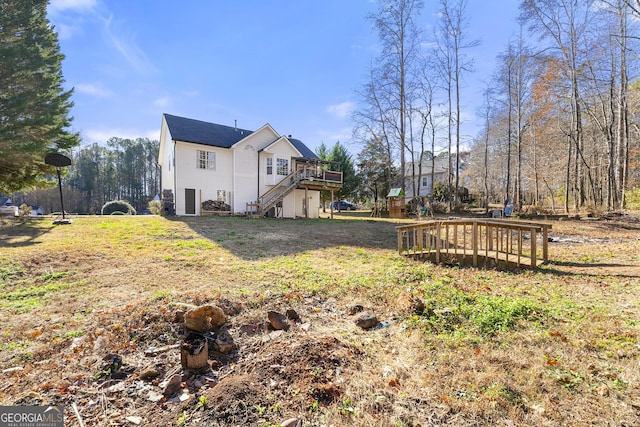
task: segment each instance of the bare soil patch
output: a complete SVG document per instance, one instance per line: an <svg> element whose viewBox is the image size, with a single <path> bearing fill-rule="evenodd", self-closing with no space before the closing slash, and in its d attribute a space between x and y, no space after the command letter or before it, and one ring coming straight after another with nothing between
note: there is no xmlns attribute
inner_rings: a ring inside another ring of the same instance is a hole
<svg viewBox="0 0 640 427"><path fill-rule="evenodd" d="M430 265L397 256L395 222L356 217L352 212L330 221L248 220L233 218L75 218L71 226L54 227L47 223L2 223L0 236L0 404L64 404L67 425L106 426L118 425L183 426L273 426L296 417L304 426L549 425L640 425L640 376L638 372L640 309L640 222L635 215L554 221L550 245L551 262L534 271L503 271ZM224 326L235 343L230 354L209 348L209 368L194 373L182 369L178 347L188 332L178 316L185 304L201 305L209 303L222 308L229 318ZM268 328L267 311L294 309L301 317L287 331ZM355 326L354 304L376 314L380 324L367 330ZM175 392L166 394L167 382L178 375ZM426 304L417 312L406 294Z"/></svg>

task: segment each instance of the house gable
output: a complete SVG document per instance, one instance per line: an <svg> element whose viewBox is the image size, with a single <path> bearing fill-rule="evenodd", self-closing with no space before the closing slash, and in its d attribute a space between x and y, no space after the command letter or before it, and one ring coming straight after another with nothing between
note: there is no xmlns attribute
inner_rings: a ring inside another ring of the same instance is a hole
<svg viewBox="0 0 640 427"><path fill-rule="evenodd" d="M261 150L270 153L272 153L283 149L283 144L285 144L289 147L284 150L289 150L293 149L297 153L297 157L307 158L314 159L318 159L317 155L306 146L302 141L288 137L282 136Z"/></svg>
<svg viewBox="0 0 640 427"><path fill-rule="evenodd" d="M266 124L257 130L251 133L242 139L232 144L231 148L237 151L246 150L248 146L256 151L259 151L263 148L279 138L281 136L268 124Z"/></svg>
<svg viewBox="0 0 640 427"><path fill-rule="evenodd" d="M259 195L259 154L261 149L279 138L278 134L270 125L266 124L245 138L234 144L231 148L233 155L233 167L234 211L242 211L246 209L246 203L257 199Z"/></svg>
<svg viewBox="0 0 640 427"><path fill-rule="evenodd" d="M290 157L303 157L301 152L285 137L283 136L264 147L261 151L272 154L277 153L288 152L294 155Z"/></svg>

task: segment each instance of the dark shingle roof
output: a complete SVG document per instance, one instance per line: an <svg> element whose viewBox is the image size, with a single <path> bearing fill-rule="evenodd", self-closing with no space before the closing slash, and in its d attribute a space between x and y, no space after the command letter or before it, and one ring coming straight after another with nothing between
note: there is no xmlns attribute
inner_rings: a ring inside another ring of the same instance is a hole
<svg viewBox="0 0 640 427"><path fill-rule="evenodd" d="M253 132L247 130L186 118L171 115L165 113L164 117L167 123L172 139L186 142L195 143L218 147L229 148L234 144L241 140Z"/></svg>
<svg viewBox="0 0 640 427"><path fill-rule="evenodd" d="M302 155L302 157L307 158L316 159L318 158L315 153L308 148L302 141L296 139L290 138L288 138L289 140Z"/></svg>
<svg viewBox="0 0 640 427"><path fill-rule="evenodd" d="M225 148L229 148L252 133L252 131L186 118L172 115L164 113L164 117L167 123L172 139L186 142L195 143ZM302 141L291 138L287 138L301 154L303 158L308 158L317 159L317 157Z"/></svg>

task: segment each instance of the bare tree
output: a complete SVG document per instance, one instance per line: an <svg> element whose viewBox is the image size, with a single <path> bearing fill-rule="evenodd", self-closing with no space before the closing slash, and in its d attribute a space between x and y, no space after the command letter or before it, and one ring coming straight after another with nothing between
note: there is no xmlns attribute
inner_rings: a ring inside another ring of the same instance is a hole
<svg viewBox="0 0 640 427"><path fill-rule="evenodd" d="M386 187L391 188L394 184L394 174L391 173L393 164L394 154L392 143L393 137L390 123L389 111L386 100L382 97L386 92L378 86L377 70L372 68L370 71L370 81L357 93L362 101L360 109L354 111L352 118L356 124L354 131L354 137L358 140L362 141L370 148L375 144L384 155L386 165L385 169Z"/></svg>
<svg viewBox="0 0 640 427"><path fill-rule="evenodd" d="M441 75L445 83L448 96L449 132L448 138L449 144L449 185L453 184L453 178L455 178L455 189L452 202L457 204L460 173L461 111L461 92L462 78L464 73L473 71L473 60L465 55L466 50L480 45L478 40L467 40L467 33L468 23L465 14L467 0L440 0L440 26L436 37ZM455 130L455 168L453 167L452 150L453 127Z"/></svg>
<svg viewBox="0 0 640 427"><path fill-rule="evenodd" d="M425 146L425 141L428 131L428 137L430 144L429 153L430 167L431 173L429 194L432 194L433 185L435 178L435 161L437 124L434 115L433 109L435 88L433 82L435 79L430 74L431 67L427 66L422 68L423 74L419 84L419 91L422 102L422 108L419 112L421 119L421 151L419 164L420 166L418 176L422 176L422 168L426 153Z"/></svg>
<svg viewBox="0 0 640 427"><path fill-rule="evenodd" d="M624 7L628 2L625 0L617 0L614 9L618 18L618 33L616 38L619 51L619 69L618 116L617 154L617 175L620 181L618 187L619 205L615 207L625 207L625 191L627 184L629 165L629 118L628 97L629 83L627 63L627 58L629 53L628 44L628 19L626 11Z"/></svg>
<svg viewBox="0 0 640 427"><path fill-rule="evenodd" d="M640 16L640 0L622 0L624 4L630 8L633 12L635 15Z"/></svg>
<svg viewBox="0 0 640 427"><path fill-rule="evenodd" d="M484 168L483 180L484 186L484 199L483 204L487 213L489 209L489 150L491 123L491 116L492 112L491 105L491 91L488 87L484 92L485 101L483 110L483 114L485 122L484 133L484 160L483 164Z"/></svg>
<svg viewBox="0 0 640 427"><path fill-rule="evenodd" d="M526 115L531 96L532 76L533 72L532 59L521 32L515 41L509 42L506 52L498 57L500 68L496 77L498 86L497 91L501 92L506 99L504 103L507 110L507 173L505 189L505 203L513 196L515 208L520 209L522 205L523 187L523 159L524 129L528 125ZM515 162L515 179L512 180L512 166ZM513 155L513 147L516 151Z"/></svg>
<svg viewBox="0 0 640 427"><path fill-rule="evenodd" d="M391 144L391 138L398 149L400 160L400 186L404 188L405 176L405 155L409 135L408 118L410 101L409 97L411 82L409 78L411 68L415 66L419 55L420 37L415 21L423 7L423 0L380 0L376 13L369 16L378 34L382 47L377 69L372 75L370 91L376 93L376 107L380 117L383 117L387 141Z"/></svg>
<svg viewBox="0 0 640 427"><path fill-rule="evenodd" d="M591 5L594 0L523 0L521 4L521 20L529 24L529 28L540 35L540 39L549 41L549 45L563 61L563 68L566 72L569 85L569 98L571 117L570 127L565 131L568 144L568 152L575 154L573 175L574 179L573 183L569 183L570 171L570 157L567 166L567 179L565 193L565 211L569 210L569 189L571 185L575 191L574 198L574 208L584 205L587 198L585 182L587 178L594 192L590 170L583 153L583 125L582 108L580 94L580 75L585 53L581 48L587 46L586 42L587 30L591 22Z"/></svg>

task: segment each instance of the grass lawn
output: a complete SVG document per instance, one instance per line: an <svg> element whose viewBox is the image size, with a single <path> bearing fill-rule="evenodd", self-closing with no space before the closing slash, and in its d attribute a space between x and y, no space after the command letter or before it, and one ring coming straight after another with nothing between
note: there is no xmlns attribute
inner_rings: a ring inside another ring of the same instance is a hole
<svg viewBox="0 0 640 427"><path fill-rule="evenodd" d="M293 416L304 420L304 426L371 426L482 425L527 426L640 425L640 220L633 214L610 221L592 219L553 221L550 262L535 270L504 271L436 265L416 261L397 255L395 227L411 220L371 219L361 212L342 212L333 219L293 220L203 217L170 219L154 216L75 217L71 225L53 225L50 219L0 223L0 404L65 404L66 426L79 425L73 404L87 426L132 425L141 419L142 425L239 425L274 426ZM180 343L186 330L173 319L183 304L216 304L230 314L226 326L236 345L233 354L218 358L205 376L184 375L184 401L151 398L162 390L162 381L180 369L179 349L149 357L144 350ZM302 323L283 333L244 334L247 325L263 325L270 309L284 312L291 307L300 315ZM376 315L381 327L366 331L355 326L353 308L357 304ZM125 378L113 379L105 375L105 358L117 353L127 369ZM158 372L154 379L142 378L151 367ZM425 306L417 311L408 302L420 300Z"/></svg>

